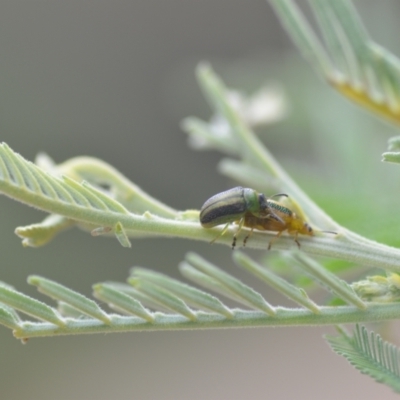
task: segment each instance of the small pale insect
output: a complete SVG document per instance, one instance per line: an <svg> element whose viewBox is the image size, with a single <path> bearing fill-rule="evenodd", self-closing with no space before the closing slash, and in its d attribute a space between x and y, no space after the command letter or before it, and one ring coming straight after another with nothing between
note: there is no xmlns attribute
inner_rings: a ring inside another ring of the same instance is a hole
<svg viewBox="0 0 400 400"><path fill-rule="evenodd" d="M269 199L267 201L269 206L273 211L274 214L279 217L281 221L274 219L264 219L247 213L244 217L243 226L251 228L251 231L244 240L244 246L254 229L272 231L278 232L276 236L269 242L268 249L269 250L274 242L281 236L284 231L287 231L289 234L294 236L294 241L300 249L300 243L298 239L299 234L311 236L314 236L314 230L303 218L290 209L279 202ZM321 232L336 234L336 232L328 231L323 231Z"/></svg>
<svg viewBox="0 0 400 400"><path fill-rule="evenodd" d="M217 194L208 199L203 205L200 212L200 223L205 228L211 228L220 225L225 224L225 226L219 235L213 239L211 243L215 241L226 232L231 223L238 223L238 228L233 237L232 250L236 244L236 238L245 223L245 215L253 216L259 219L266 219L283 224L286 222L273 211L265 195L249 188L236 187Z"/></svg>

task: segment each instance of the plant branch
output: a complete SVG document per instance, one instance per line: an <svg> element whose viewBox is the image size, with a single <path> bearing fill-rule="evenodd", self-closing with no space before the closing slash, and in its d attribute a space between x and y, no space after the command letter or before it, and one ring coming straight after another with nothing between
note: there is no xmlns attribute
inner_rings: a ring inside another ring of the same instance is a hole
<svg viewBox="0 0 400 400"><path fill-rule="evenodd" d="M280 307L276 308L276 314L273 318L260 311L253 311L232 309L235 318L227 318L219 314L200 311L194 313L195 318L191 320L182 315L155 313L153 322L146 322L142 318L116 315L109 315L111 323L106 324L98 320L90 319L67 319L64 327L59 327L50 323L37 323L31 322L21 323L18 328L14 330L14 336L22 339L35 337L77 334L105 333L116 332L182 330L213 328L283 326L315 326L362 322L376 322L400 318L400 310L397 304L387 304L385 305L370 305L367 310L362 311L352 306L330 307L321 307L319 315L304 309L289 309Z"/></svg>

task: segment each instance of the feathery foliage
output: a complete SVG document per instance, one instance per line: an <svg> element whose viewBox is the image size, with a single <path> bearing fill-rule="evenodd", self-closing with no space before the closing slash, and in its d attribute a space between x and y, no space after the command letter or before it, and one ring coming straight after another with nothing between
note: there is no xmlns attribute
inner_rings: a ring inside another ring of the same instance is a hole
<svg viewBox="0 0 400 400"><path fill-rule="evenodd" d="M400 62L399 58L371 40L359 16L350 1L346 0L329 1L319 0L310 0L309 2L323 37L323 44L306 20L300 10L292 0L269 0L288 33L303 55L311 64L326 80L329 84L346 97L371 113L395 124L400 124ZM400 153L398 149L399 137L395 137L389 140L388 151L382 154L382 160L387 162L400 163Z"/></svg>
<svg viewBox="0 0 400 400"><path fill-rule="evenodd" d="M265 176L266 185L273 185L274 191L288 192L295 199L299 213L304 212L310 221L322 228L334 229L338 235L319 234L313 237L301 237L301 252L290 236L282 236L274 243L273 248L291 250L293 255L286 257L286 263L301 269L317 283L342 300L342 306L331 307L313 302L304 290L294 285L238 251L234 252L234 262L295 302L300 308L275 307L262 294L198 256L190 254L180 267L183 275L204 287L238 303L246 308L232 308L210 293L182 284L167 277L147 270L137 268L127 284L106 283L94 285L94 296L110 304L111 308L123 315L107 313L90 300L58 284L33 276L28 281L58 302L58 308L54 309L7 287L0 288L0 301L6 306L3 310L3 324L14 329L16 337L27 338L33 336L146 329L177 329L236 326L331 324L350 322L375 321L398 318L400 312L391 303L375 305L367 302L354 291L355 286L350 286L309 256L318 255L351 261L366 266L379 267L394 271L400 271L400 251L363 238L340 226L322 211L296 184L257 138L231 103L232 94L207 65L198 68L199 81L207 98L225 124L229 139L217 143L220 150L226 145L226 152L239 157L240 161L223 160L224 170L229 176L231 164L236 172L243 165ZM208 240L215 238L220 228L204 229L198 224L198 210L178 212L153 199L108 165L98 160L82 158L73 159L58 166L45 162L46 170L27 161L3 144L0 147L0 161L1 165L0 188L4 194L52 214L41 223L16 229L16 233L23 238L23 244L33 245L44 244L56 233L75 224L95 235L114 234L123 245L129 246L129 238L144 235L163 235ZM207 138L220 134L215 129L215 118L209 124L190 117L183 124L193 141L201 141L211 148L215 142ZM275 232L254 232L248 243L249 247L268 248L268 237L274 237ZM45 322L28 322L16 317L16 310ZM227 234L217 241L231 246L231 235ZM263 191L272 191L270 186L260 186ZM146 210L146 201L149 210L140 215L136 212Z"/></svg>
<svg viewBox="0 0 400 400"><path fill-rule="evenodd" d="M299 269L340 301L342 305L317 304L303 288L273 272L267 263L258 262L239 251L234 252L233 262L294 302L295 307L287 308L273 305L263 294L199 256L189 252L179 268L183 275L205 289L200 289L147 269L134 268L126 283L106 282L93 285L93 296L111 307L112 312L105 311L94 301L60 284L38 276L31 276L28 282L57 302L57 307L52 307L20 292L5 284L0 284L0 324L12 329L16 337L25 340L32 337L145 330L166 330L264 326L322 325L399 319L398 295L400 264L400 250L364 238L344 228L330 218L294 181L257 137L251 128L264 118L251 112L266 100L261 94L249 99L236 91L228 89L208 65L202 64L197 71L198 81L214 113L209 122L193 117L185 119L182 125L195 149L216 149L228 156L219 165L220 172L260 191L290 193L293 208L316 228L316 236L299 236L300 251L290 235L283 235L273 243L273 250L287 250L287 256L281 261L289 267ZM41 155L34 165L2 143L0 147L0 193L49 213L43 222L15 229L24 246L43 246L57 234L76 225L94 235L114 235L123 247L130 247L130 238L161 236L210 241L221 232L221 226L206 230L199 225L199 210L177 211L155 199L103 161L87 157L77 157L56 166L46 155ZM292 0L270 0L283 24L303 54L334 88L369 111L392 122L400 123L400 63L397 58L371 40L351 3L345 0L331 1L309 0L324 39L324 47ZM373 333L369 339L365 329L357 329L353 339L342 333L341 337L328 339L332 347L363 372L399 391L398 350L384 342ZM354 265L386 270L387 276L375 276L349 284L339 278L313 257L321 257L347 261L346 270L350 271ZM276 232L256 230L247 243L248 247L266 250L271 239L275 238ZM391 139L388 152L383 155L385 161L400 162L400 141L399 137ZM237 226L233 223L225 235L218 238L218 242L229 246ZM18 313L30 316L33 320L23 320ZM243 237L247 237L251 231L243 229ZM324 234L323 230L334 231L334 235Z"/></svg>
<svg viewBox="0 0 400 400"><path fill-rule="evenodd" d="M319 306L310 299L305 291L290 284L241 252L237 252L235 258L238 264L290 299L297 305L293 308L272 306L263 295L236 278L195 254L189 253L180 267L182 273L190 279L236 304L234 308L215 295L148 269L134 267L126 283L106 282L93 285L93 295L114 311L108 313L92 300L81 294L54 281L38 276L30 276L27 282L37 287L38 291L56 301L57 307L52 307L20 292L4 284L0 285L0 324L12 329L15 337L24 340L34 337L149 330L170 330L266 326L303 326L372 321L381 321L400 317L400 311L397 304L364 303L355 295L350 299L345 295L341 296L343 303L349 305L335 306ZM33 320L22 319L20 313L30 316ZM357 299L356 305L351 304Z"/></svg>
<svg viewBox="0 0 400 400"><path fill-rule="evenodd" d="M344 356L349 362L352 365L362 373L370 376L378 382L383 383L390 387L396 392L400 392L400 350L393 345L383 340L380 335L367 331L366 327L360 327L357 323L353 336L349 336L343 329L339 329L340 335L336 337L328 336L326 338L333 350L340 355Z"/></svg>
<svg viewBox="0 0 400 400"><path fill-rule="evenodd" d="M310 0L310 5L324 39L325 47L310 26L300 10L292 0L269 0L292 39L304 56L312 65L333 87L345 96L369 111L396 124L400 123L400 60L388 51L371 40L364 26L351 2L347 0L326 1L322 0Z"/></svg>

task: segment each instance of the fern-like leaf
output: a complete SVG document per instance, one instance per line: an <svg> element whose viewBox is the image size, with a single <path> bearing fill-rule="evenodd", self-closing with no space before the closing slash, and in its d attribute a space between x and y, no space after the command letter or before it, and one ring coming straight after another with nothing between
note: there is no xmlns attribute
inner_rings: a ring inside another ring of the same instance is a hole
<svg viewBox="0 0 400 400"><path fill-rule="evenodd" d="M56 282L37 276L29 277L28 282L36 286L39 291L57 302L57 307L53 307L26 295L4 284L0 284L0 324L13 330L15 337L25 340L32 337L147 330L211 329L233 327L317 325L386 320L400 318L400 310L397 304L366 303L366 307L362 310L343 295L350 305L332 307L314 304L305 291L294 286L277 276L246 256L240 253L235 258L238 263L268 285L297 303L296 308L273 307L261 293L197 255L190 252L186 258L182 271L185 275L221 296L233 300L239 307L228 306L221 298L206 291L178 281L162 274L142 268L134 268L127 284L111 282L99 283L93 286L94 297L106 303L114 312L109 313L92 300L83 295ZM35 320L24 320L18 313L29 315ZM330 280L324 282L329 288ZM347 289L347 284L343 283L343 287Z"/></svg>
<svg viewBox="0 0 400 400"><path fill-rule="evenodd" d="M53 174L60 175L65 175L73 179L78 182L85 181L96 187L106 187L111 197L120 203L131 212L138 214L146 212L150 212L162 217L173 218L177 217L177 211L150 196L111 165L99 159L91 157L76 157L68 160L61 164L56 165L50 161L48 156L41 154L37 158L36 162L41 166Z"/></svg>
<svg viewBox="0 0 400 400"><path fill-rule="evenodd" d="M371 376L377 381L385 384L397 392L400 392L400 349L389 343L384 341L379 335L373 332L368 332L366 328L357 326L354 333L351 338L344 330L340 329L340 336L334 337L326 337L327 341L335 352L343 356L356 368L362 373Z"/></svg>
<svg viewBox="0 0 400 400"><path fill-rule="evenodd" d="M113 191L107 192L84 181L79 182L66 175L59 176L59 170L54 167L48 172L36 165L26 160L20 155L9 148L7 144L3 143L0 146L0 192L12 198L51 214L50 216L40 223L16 229L16 234L22 238L24 246L40 246L46 244L58 233L73 225L77 225L91 232L94 237L103 234L114 234L124 247L130 247L129 237L160 236L174 235L186 237L199 237L203 236L203 240L207 240L210 233L203 230L198 223L198 212L178 213L172 210L153 199L138 188L131 184L111 167L104 163L92 159L88 161L89 176L94 183L106 181L110 186L112 179L117 188L125 187L129 189L125 198L119 192L118 196L131 207L136 203L139 211L145 207L144 203L148 200L148 209L155 210L174 218L162 218L147 211L142 215L130 212L122 203L113 198ZM71 174L79 179L84 174L81 170L81 160L75 161L70 164L66 163L61 170L70 168L75 172ZM110 168L103 181L97 176L108 168Z"/></svg>
<svg viewBox="0 0 400 400"><path fill-rule="evenodd" d="M356 11L350 1L346 0L327 1L323 0L310 0L310 5L315 16L325 41L325 48L293 0L270 0L271 4L294 42L303 54L331 85L346 97L379 116L399 124L400 120L400 60L388 51L371 40Z"/></svg>
<svg viewBox="0 0 400 400"><path fill-rule="evenodd" d="M4 142L0 146L0 191L14 199L34 205L38 208L58 214L69 215L77 219L81 216L83 221L85 218L90 222L90 217L84 217L90 213L103 215L106 213L128 214L126 208L99 190L86 184L85 182L79 183L66 176L58 177L51 175L11 150Z"/></svg>

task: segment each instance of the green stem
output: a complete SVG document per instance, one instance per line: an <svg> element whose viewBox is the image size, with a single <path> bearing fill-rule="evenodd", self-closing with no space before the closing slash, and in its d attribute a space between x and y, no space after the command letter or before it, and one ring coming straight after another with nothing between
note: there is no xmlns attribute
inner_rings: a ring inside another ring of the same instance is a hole
<svg viewBox="0 0 400 400"><path fill-rule="evenodd" d="M338 229L338 225L304 193L280 165L273 156L248 126L244 122L229 102L228 90L222 81L213 71L208 65L200 65L197 70L197 74L201 85L207 96L227 121L234 135L237 145L237 150L242 157L242 161L254 167L258 168L265 174L266 178L278 179L280 183L280 191L287 193L300 204L304 211L311 221L323 225L324 229L333 230Z"/></svg>
<svg viewBox="0 0 400 400"><path fill-rule="evenodd" d="M116 200L121 203L129 210L138 213L149 211L163 217L176 217L177 211L150 196L108 163L93 157L75 157L57 166L55 170L80 182L83 180L100 185L108 185L114 194Z"/></svg>
<svg viewBox="0 0 400 400"><path fill-rule="evenodd" d="M360 310L353 306L331 307L320 307L321 313L317 314L305 309L294 309L276 308L277 313L273 318L260 311L233 310L235 317L231 319L215 313L196 312L196 320L192 321L183 316L157 313L152 323L147 322L140 318L128 316L111 316L112 324L106 325L100 321L91 319L69 320L64 328L59 327L49 323L31 323L21 324L21 328L14 331L14 337L21 338L75 334L106 333L112 332L174 330L212 328L282 326L307 326L334 325L348 323L386 321L400 318L400 308L398 304L370 305L366 310Z"/></svg>

